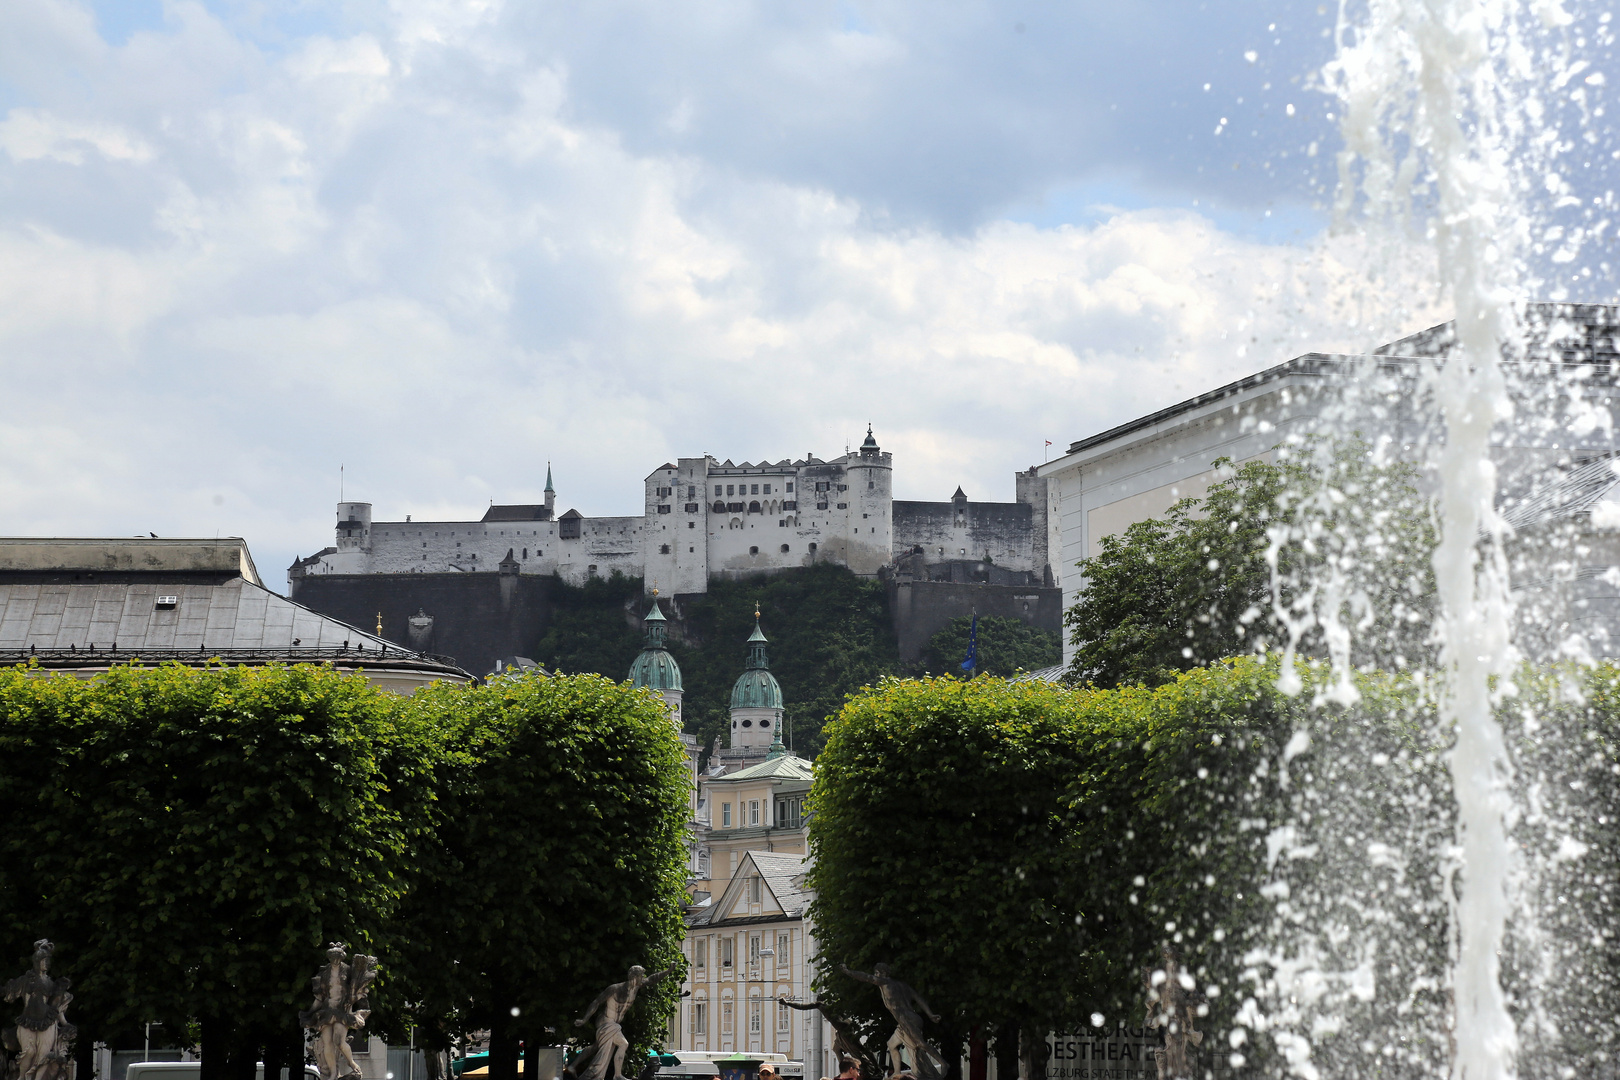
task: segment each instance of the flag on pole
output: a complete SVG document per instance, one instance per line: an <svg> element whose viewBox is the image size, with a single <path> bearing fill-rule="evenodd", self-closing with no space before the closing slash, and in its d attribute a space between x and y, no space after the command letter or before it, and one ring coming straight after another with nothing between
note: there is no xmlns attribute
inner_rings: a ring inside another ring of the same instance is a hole
<svg viewBox="0 0 1620 1080"><path fill-rule="evenodd" d="M976 638L977 616L975 611L970 627L970 635L965 658L960 666L962 670L969 672L970 679L976 668Z"/></svg>

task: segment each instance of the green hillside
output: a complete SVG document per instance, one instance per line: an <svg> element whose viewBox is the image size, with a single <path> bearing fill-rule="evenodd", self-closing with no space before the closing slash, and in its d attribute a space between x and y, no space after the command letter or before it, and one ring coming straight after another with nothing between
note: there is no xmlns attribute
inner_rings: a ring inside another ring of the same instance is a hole
<svg viewBox="0 0 1620 1080"><path fill-rule="evenodd" d="M713 581L707 594L681 602L680 619L672 619L670 648L682 668L687 728L706 747L727 732L730 688L744 668L747 638L753 630L755 603L759 604L771 669L782 686L786 708L786 731L796 752L811 758L820 750L822 722L840 707L846 694L901 669L883 585L836 566L823 565L746 581ZM628 616L645 611L642 580L619 577L589 581L584 587L557 586L553 624L533 653L538 662L565 672L596 672L622 680L641 646L641 635Z"/></svg>
<svg viewBox="0 0 1620 1080"><path fill-rule="evenodd" d="M664 612L670 619L670 649L682 669L686 727L707 749L717 736L726 741L731 686L744 669L757 601L771 669L782 687L786 711L785 738L800 755L813 758L820 751L823 721L842 707L845 696L887 674L959 674L971 620L959 618L935 634L914 670L899 661L884 585L836 566L821 565L745 581L712 581L708 594L683 600L677 612L665 599ZM647 608L642 579L616 575L578 587L556 584L553 624L531 655L546 666L567 673L592 672L623 680L643 642L638 620ZM1011 619L987 617L978 620L979 673L1005 675L1058 663L1062 653L1058 636Z"/></svg>

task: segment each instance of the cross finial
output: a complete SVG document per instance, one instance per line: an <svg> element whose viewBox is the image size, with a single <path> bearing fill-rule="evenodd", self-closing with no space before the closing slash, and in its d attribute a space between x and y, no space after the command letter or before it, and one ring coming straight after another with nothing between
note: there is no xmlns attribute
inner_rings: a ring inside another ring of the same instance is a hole
<svg viewBox="0 0 1620 1080"><path fill-rule="evenodd" d="M760 605L757 599L756 600L755 611L756 621L760 620L761 614L760 609Z"/></svg>

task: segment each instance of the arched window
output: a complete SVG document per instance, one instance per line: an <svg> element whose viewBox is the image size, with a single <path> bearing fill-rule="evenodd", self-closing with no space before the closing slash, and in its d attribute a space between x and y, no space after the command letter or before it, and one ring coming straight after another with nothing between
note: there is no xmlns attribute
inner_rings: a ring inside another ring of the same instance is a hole
<svg viewBox="0 0 1620 1080"><path fill-rule="evenodd" d="M726 505L723 501L716 501L713 506L713 512L723 514L727 512Z"/></svg>
<svg viewBox="0 0 1620 1080"><path fill-rule="evenodd" d="M744 526L740 519L733 518L728 527L732 529L740 529Z"/></svg>
<svg viewBox="0 0 1620 1080"><path fill-rule="evenodd" d="M759 548L756 546L750 546L750 555L759 555Z"/></svg>
<svg viewBox="0 0 1620 1080"><path fill-rule="evenodd" d="M759 501L755 500L749 502L747 512L751 514L757 514L763 512Z"/></svg>
<svg viewBox="0 0 1620 1080"><path fill-rule="evenodd" d="M788 553L791 547L787 544L781 544L781 553Z"/></svg>

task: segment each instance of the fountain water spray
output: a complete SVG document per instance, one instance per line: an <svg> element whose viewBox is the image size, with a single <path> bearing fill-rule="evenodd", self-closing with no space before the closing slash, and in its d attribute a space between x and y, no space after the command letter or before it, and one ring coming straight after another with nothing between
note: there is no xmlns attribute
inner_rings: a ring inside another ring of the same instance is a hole
<svg viewBox="0 0 1620 1080"><path fill-rule="evenodd" d="M1502 985L1501 956L1510 907L1509 886L1512 873L1510 770L1502 731L1493 712L1493 695L1511 691L1505 680L1513 655L1504 523L1496 510L1498 476L1490 457L1492 430L1511 419L1512 406L1500 359L1517 348L1513 304L1526 282L1522 258L1531 219L1522 204L1523 178L1544 145L1536 123L1543 115L1531 87L1534 30L1570 22L1555 0L1528 12L1505 0L1372 0L1358 24L1341 8L1338 57L1324 70L1325 86L1341 100L1346 149L1341 157L1340 215L1428 222L1441 284L1455 307L1455 347L1447 360L1426 365L1424 378L1444 432L1433 458L1441 533L1433 561L1440 608L1440 715L1455 741L1449 759L1457 806L1455 879L1445 891L1452 910L1453 1079L1498 1080L1515 1075L1516 1030Z"/></svg>

